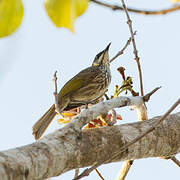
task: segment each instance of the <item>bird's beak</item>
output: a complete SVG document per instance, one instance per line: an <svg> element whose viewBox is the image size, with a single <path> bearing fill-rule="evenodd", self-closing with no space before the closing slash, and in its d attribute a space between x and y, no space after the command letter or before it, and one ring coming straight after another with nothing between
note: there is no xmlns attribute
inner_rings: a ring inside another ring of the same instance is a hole
<svg viewBox="0 0 180 180"><path fill-rule="evenodd" d="M105 49L105 51L108 51L111 44L111 41Z"/></svg>

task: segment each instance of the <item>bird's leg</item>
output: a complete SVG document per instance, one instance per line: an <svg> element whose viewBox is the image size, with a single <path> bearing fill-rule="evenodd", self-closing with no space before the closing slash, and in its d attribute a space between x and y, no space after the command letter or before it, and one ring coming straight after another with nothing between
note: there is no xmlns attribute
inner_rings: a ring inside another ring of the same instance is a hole
<svg viewBox="0 0 180 180"><path fill-rule="evenodd" d="M88 103L85 104L85 109L88 109Z"/></svg>
<svg viewBox="0 0 180 180"><path fill-rule="evenodd" d="M109 118L108 120L108 115L107 117L108 113L104 113L106 114L100 114L102 115L98 116L99 119L106 124L108 125L106 126L113 126L115 124L113 120L112 122Z"/></svg>

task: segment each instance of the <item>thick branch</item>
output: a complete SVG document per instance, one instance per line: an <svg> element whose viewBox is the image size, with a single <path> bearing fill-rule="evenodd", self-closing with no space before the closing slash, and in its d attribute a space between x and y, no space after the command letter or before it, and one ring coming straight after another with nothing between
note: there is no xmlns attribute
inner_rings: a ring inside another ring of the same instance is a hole
<svg viewBox="0 0 180 180"><path fill-rule="evenodd" d="M80 133L74 130L73 127L66 127L46 136L37 142L29 145L5 151L0 153L0 176L2 180L20 180L18 179L37 180L44 179L50 177L57 176L69 170L77 168L89 166L109 156L110 157L123 146L128 143L154 125L160 117L156 117L148 121L133 123L110 127L96 128L88 130L84 130ZM151 157L167 156L176 154L180 152L180 112L166 118L155 130L131 146L124 152L111 161L113 162L126 160L130 159L133 160L135 159Z"/></svg>
<svg viewBox="0 0 180 180"><path fill-rule="evenodd" d="M121 154L127 150L131 146L135 143L139 141L144 137L146 136L158 127L158 125L164 121L170 114L180 103L180 97L169 109L156 123L144 132L135 138L130 142L125 144L125 145L118 149L118 151L113 154L110 158L108 157L107 159L107 157L101 161L99 161L92 166L93 167L88 168L81 173L76 179L76 180L81 178L85 176L88 176L92 171L93 170L99 166L108 162L110 162L115 159Z"/></svg>

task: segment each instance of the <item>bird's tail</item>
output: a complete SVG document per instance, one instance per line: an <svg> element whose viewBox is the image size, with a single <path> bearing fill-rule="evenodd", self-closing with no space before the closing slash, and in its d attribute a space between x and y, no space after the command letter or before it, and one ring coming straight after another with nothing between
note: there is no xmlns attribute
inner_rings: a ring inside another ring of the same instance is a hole
<svg viewBox="0 0 180 180"><path fill-rule="evenodd" d="M49 125L56 115L57 114L55 110L55 105L52 105L50 109L35 123L32 129L33 129L33 133L32 133L34 136L36 140L40 138L43 134Z"/></svg>

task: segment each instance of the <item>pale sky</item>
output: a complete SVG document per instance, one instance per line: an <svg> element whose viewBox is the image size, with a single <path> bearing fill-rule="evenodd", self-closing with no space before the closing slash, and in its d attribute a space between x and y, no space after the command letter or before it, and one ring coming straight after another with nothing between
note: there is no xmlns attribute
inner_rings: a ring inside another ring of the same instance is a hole
<svg viewBox="0 0 180 180"><path fill-rule="evenodd" d="M24 17L23 22L17 32L10 36L0 40L0 103L1 115L0 138L1 136L0 150L3 150L28 144L34 142L32 134L32 126L43 114L53 102L53 85L52 80L54 71L58 70L58 87L59 89L71 78L81 70L91 65L94 58L97 53L105 48L108 43L112 42L110 49L110 57L114 56L124 45L130 36L124 13L118 11L114 12L106 8L91 4L85 14L78 19L75 24L75 29L76 33L73 34L68 30L56 28L49 19L43 7L43 1L24 0ZM143 73L144 89L146 94L157 86L163 86L151 99L147 104L149 117L153 117L165 113L170 106L178 99L180 90L179 81L180 55L179 51L180 35L180 25L179 21L180 15L180 11L166 15L156 16L149 16L130 14L133 23L133 27L137 32L136 41ZM159 179L170 180L168 179L178 180L180 176L180 171L178 167L169 160L163 160L159 158L148 158L135 161L127 177L127 180L134 180L147 179L145 180ZM113 93L115 84L121 84L121 78L116 69L120 66L125 66L127 74L133 77L134 85L137 92L139 87L137 73L137 67L134 60L133 51L130 45L125 53L117 59L111 64L112 80L109 90L109 96ZM151 9L158 9L170 7L171 3L166 0L135 0L128 2L131 7ZM105 179L110 180L115 178L120 169L122 162L100 166L99 170ZM136 122L136 113L126 108L117 110L124 120L119 123ZM58 180L71 179L75 171L70 171L57 178L52 178L52 180ZM60 127L55 119L46 132L46 134ZM84 179L89 180L96 180L100 179L94 171L92 174ZM180 111L179 106L174 112ZM121 2L116 0L111 2ZM180 159L180 155L176 156Z"/></svg>

